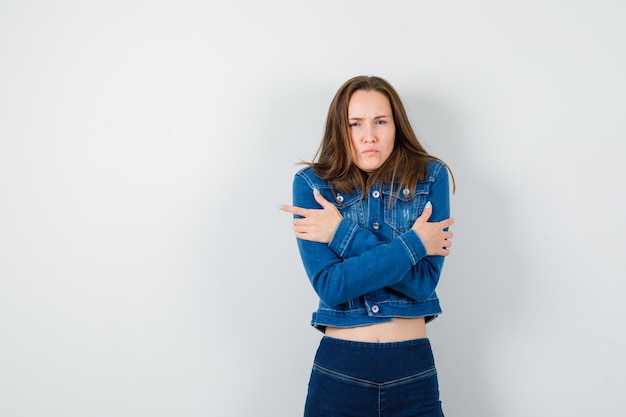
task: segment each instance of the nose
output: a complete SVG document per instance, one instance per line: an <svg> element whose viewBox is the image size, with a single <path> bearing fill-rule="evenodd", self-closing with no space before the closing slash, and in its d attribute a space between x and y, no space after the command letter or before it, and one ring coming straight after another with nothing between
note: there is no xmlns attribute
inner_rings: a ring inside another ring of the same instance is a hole
<svg viewBox="0 0 626 417"><path fill-rule="evenodd" d="M364 136L363 138L365 143L371 143L375 142L375 134L372 125L368 123L368 125L367 123L363 132Z"/></svg>

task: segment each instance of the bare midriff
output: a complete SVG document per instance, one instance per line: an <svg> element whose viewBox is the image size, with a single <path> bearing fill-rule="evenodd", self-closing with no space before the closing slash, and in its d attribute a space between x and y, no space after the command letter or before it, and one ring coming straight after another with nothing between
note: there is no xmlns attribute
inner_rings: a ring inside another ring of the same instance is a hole
<svg viewBox="0 0 626 417"><path fill-rule="evenodd" d="M427 337L425 319L423 318L395 318L394 320L387 322L371 325L357 327L345 328L327 327L324 334L329 337L346 340L362 342L367 342L382 343L403 341Z"/></svg>

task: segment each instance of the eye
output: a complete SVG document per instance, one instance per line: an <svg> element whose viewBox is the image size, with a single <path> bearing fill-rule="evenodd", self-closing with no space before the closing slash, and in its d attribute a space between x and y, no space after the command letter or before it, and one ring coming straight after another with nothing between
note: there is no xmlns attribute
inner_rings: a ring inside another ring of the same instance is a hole
<svg viewBox="0 0 626 417"><path fill-rule="evenodd" d="M357 122L351 122L350 124L349 122L349 127L356 127L360 124Z"/></svg>

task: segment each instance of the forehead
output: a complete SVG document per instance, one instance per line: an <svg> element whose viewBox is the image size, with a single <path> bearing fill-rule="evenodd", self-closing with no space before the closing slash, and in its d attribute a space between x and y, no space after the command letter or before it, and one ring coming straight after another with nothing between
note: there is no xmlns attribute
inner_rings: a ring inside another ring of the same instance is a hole
<svg viewBox="0 0 626 417"><path fill-rule="evenodd" d="M348 116L356 116L376 114L377 115L391 115L391 105L387 96L382 93L375 90L357 90L350 98L348 105Z"/></svg>

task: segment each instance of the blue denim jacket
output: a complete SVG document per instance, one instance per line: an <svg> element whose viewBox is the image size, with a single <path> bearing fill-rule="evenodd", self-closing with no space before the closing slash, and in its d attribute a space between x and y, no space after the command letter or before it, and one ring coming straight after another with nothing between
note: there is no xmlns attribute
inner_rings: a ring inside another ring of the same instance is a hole
<svg viewBox="0 0 626 417"><path fill-rule="evenodd" d="M400 190L399 198L389 207L389 202L398 192L398 186L373 186L365 199L360 191L350 195L334 192L327 181L319 179L310 168L304 168L295 175L293 186L293 205L305 208L321 208L314 198L313 188L317 187L325 198L336 205L343 217L330 243L321 243L297 239L305 270L314 289L320 298L319 307L313 315L311 324L322 331L326 326L339 327L354 327L390 321L395 317L415 318L424 316L428 322L442 312L435 290L444 262L444 256L426 256L426 250L419 237L411 228L427 202L431 201L434 209L429 221L440 221L450 217L449 202L449 182L447 169L440 161L430 161L428 178L416 185L413 200L409 189Z"/></svg>

